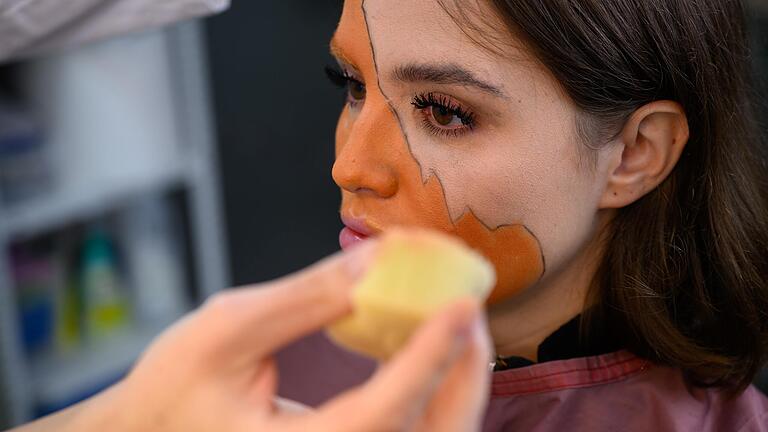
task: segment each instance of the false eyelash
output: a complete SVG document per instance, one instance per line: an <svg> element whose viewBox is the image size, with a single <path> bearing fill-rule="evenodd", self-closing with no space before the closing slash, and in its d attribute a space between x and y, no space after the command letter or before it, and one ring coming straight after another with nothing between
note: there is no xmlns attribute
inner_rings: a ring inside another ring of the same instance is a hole
<svg viewBox="0 0 768 432"><path fill-rule="evenodd" d="M415 96L411 104L416 108L420 110L433 107L440 108L456 116L468 130L473 130L476 124L475 114L463 108L457 104L452 102L449 98L443 95L436 95L432 92L424 94L419 94ZM457 128L449 130L438 128L427 121L431 127L440 131L452 133L456 136L463 131Z"/></svg>
<svg viewBox="0 0 768 432"><path fill-rule="evenodd" d="M363 83L349 75L349 73L345 70L341 70L331 66L326 66L324 69L326 75L331 82L338 87L342 89L348 87L351 81L355 83L363 86Z"/></svg>
<svg viewBox="0 0 768 432"><path fill-rule="evenodd" d="M365 88L365 85L359 80L351 76L346 70L342 70L331 66L326 66L325 71L326 75L332 83L340 89L345 90L343 99L345 104L352 108L358 108L363 101L350 97L350 90L353 85Z"/></svg>

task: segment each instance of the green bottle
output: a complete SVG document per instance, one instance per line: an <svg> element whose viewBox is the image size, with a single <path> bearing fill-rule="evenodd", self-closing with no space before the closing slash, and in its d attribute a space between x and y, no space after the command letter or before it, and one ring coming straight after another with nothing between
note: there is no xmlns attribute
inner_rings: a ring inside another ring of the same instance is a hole
<svg viewBox="0 0 768 432"><path fill-rule="evenodd" d="M93 227L88 231L84 245L82 258L81 279L85 317L84 321L86 334L92 340L100 340L108 337L127 324L128 318L128 306L124 289L117 266L113 245L105 230L99 227Z"/></svg>

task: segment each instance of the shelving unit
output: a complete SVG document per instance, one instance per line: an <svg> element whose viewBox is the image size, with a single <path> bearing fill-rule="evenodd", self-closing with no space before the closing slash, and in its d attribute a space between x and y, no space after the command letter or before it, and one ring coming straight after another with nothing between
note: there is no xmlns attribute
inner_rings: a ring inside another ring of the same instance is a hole
<svg viewBox="0 0 768 432"><path fill-rule="evenodd" d="M5 210L0 225L0 233L5 233L5 237L29 237L50 231L90 217L102 214L133 197L150 192L167 190L172 187L189 183L188 178L189 168L182 163L177 166L169 167L167 171L149 174L145 177L132 180L102 184L93 184L89 189L66 190L58 190L54 194L38 197L30 201L15 205Z"/></svg>
<svg viewBox="0 0 768 432"><path fill-rule="evenodd" d="M43 402L42 411L53 411L63 407L53 404L47 405L44 401L57 401L88 395L90 389L95 389L112 382L121 376L148 345L175 317L168 317L168 319L154 323L145 323L140 326L121 333L105 343L84 347L70 353L39 358L30 364L30 370L35 372L32 376L30 388L37 400Z"/></svg>
<svg viewBox="0 0 768 432"><path fill-rule="evenodd" d="M24 84L31 104L45 123L54 152L53 167L70 170L70 177L56 182L49 192L12 205L0 205L0 429L30 420L37 411L58 408L56 401L70 400L109 383L124 374L151 340L184 311L148 322L140 320L100 343L85 343L73 350L31 357L25 353L20 335L17 292L11 268L10 245L120 213L147 195L163 197L182 216L185 251L178 258L191 285L185 302L190 308L229 284L219 197L218 177L200 23L188 22L165 30L127 36L23 62ZM79 117L66 109L67 102L77 106L88 118ZM53 94L59 99L59 108L48 107L48 97ZM94 160L76 167L66 165L80 158ZM128 65L113 70L110 65Z"/></svg>

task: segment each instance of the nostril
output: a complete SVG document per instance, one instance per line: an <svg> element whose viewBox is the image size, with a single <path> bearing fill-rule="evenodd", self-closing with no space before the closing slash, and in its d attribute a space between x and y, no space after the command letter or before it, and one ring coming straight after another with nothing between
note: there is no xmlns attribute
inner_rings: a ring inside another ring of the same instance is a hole
<svg viewBox="0 0 768 432"><path fill-rule="evenodd" d="M388 173L382 180L379 186L377 191L378 195L384 198L388 198L396 194L398 188L397 177L392 173Z"/></svg>

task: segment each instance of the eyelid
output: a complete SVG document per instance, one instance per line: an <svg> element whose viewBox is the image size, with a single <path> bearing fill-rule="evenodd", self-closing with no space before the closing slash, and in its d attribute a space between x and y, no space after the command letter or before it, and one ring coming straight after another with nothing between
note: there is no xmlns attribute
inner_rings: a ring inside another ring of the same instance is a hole
<svg viewBox="0 0 768 432"><path fill-rule="evenodd" d="M350 78L352 78L364 84L366 82L362 79L362 75L357 68L350 63L338 57L334 56L340 69L348 74Z"/></svg>

